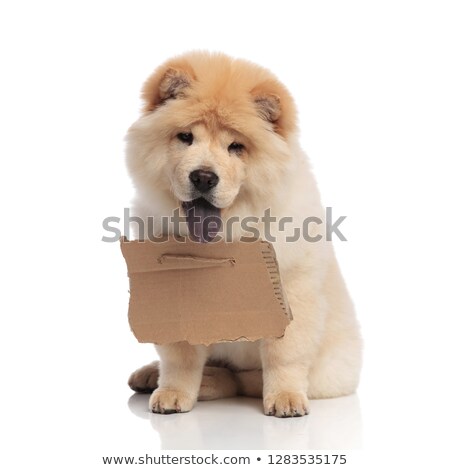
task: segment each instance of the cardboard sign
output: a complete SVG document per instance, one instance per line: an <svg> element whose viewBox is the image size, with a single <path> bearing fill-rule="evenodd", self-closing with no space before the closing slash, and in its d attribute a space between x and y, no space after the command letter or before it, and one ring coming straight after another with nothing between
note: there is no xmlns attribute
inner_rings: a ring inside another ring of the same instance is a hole
<svg viewBox="0 0 450 470"><path fill-rule="evenodd" d="M121 249L127 264L130 283L129 323L138 341L164 344L182 341L206 345L219 342L245 340L253 341L262 338L283 336L286 327L292 318L290 309L283 293L274 249L269 242L258 240L234 242L197 243L185 238L171 236L167 242L121 240Z"/></svg>

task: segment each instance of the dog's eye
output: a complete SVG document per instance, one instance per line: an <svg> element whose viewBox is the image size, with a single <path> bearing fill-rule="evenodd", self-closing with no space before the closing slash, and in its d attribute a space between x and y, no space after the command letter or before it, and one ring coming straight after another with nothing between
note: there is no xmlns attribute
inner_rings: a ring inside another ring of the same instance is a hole
<svg viewBox="0 0 450 470"><path fill-rule="evenodd" d="M237 142L232 142L228 147L228 151L230 152L239 153L245 148L244 145Z"/></svg>
<svg viewBox="0 0 450 470"><path fill-rule="evenodd" d="M177 138L182 142L188 145L191 145L193 142L193 134L191 133L179 133L178 135L177 133Z"/></svg>

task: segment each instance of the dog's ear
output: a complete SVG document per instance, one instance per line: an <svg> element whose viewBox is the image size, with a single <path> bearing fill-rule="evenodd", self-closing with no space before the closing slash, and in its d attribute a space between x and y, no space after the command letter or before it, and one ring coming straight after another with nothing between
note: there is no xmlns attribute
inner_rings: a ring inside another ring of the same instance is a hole
<svg viewBox="0 0 450 470"><path fill-rule="evenodd" d="M280 118L281 114L281 103L280 99L277 95L273 94L259 94L254 97L254 102L257 108L259 115L264 119L272 123L274 123Z"/></svg>
<svg viewBox="0 0 450 470"><path fill-rule="evenodd" d="M184 89L189 87L191 83L191 77L184 71L173 68L169 68L164 75L159 86L159 95L161 100L164 101L168 99L174 99L178 97L182 97Z"/></svg>
<svg viewBox="0 0 450 470"><path fill-rule="evenodd" d="M187 64L177 64L171 65L167 64L159 68L145 83L142 90L142 97L144 101L144 112L150 112L168 100L173 99L182 98L194 80L194 75L191 67Z"/></svg>
<svg viewBox="0 0 450 470"><path fill-rule="evenodd" d="M296 112L293 100L287 89L277 79L267 79L251 90L251 95L257 112L261 118L270 123L271 123L274 131L284 137L288 136L290 133L296 129Z"/></svg>

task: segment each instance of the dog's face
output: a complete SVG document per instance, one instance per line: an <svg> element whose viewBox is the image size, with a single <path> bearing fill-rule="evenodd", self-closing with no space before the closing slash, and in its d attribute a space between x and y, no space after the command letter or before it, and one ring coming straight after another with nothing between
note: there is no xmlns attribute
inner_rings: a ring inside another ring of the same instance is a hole
<svg viewBox="0 0 450 470"><path fill-rule="evenodd" d="M244 142L246 138L231 130L218 128L214 133L203 123L198 123L175 134L170 142L168 152L168 174L174 194L180 201L185 202L202 197L217 208L223 209L232 205L246 176L246 161L248 156Z"/></svg>
<svg viewBox="0 0 450 470"><path fill-rule="evenodd" d="M283 181L289 156L287 139L295 130L295 113L293 103L286 89L266 70L244 61L233 60L225 56L194 53L170 61L159 68L144 85L143 96L145 103L144 114L131 128L128 135L128 165L139 191L148 187L157 188L186 213L191 234L201 241L210 241L219 230L221 217L240 204L257 204L269 196ZM191 210L193 215L200 217L200 225L208 217L215 218L217 227L210 228L210 235L202 229L195 235L190 219Z"/></svg>

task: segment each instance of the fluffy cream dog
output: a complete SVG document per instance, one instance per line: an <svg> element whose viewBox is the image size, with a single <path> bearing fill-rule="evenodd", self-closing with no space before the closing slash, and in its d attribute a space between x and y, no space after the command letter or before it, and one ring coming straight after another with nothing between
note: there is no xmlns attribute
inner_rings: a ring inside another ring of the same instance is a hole
<svg viewBox="0 0 450 470"><path fill-rule="evenodd" d="M317 187L306 157L298 145L295 107L289 92L268 70L246 61L233 59L222 54L195 52L177 57L160 66L144 85L142 94L145 104L142 115L131 127L127 136L127 164L136 188L134 214L145 220L151 215L156 222L178 208L186 213L192 208L196 209L202 222L209 214L225 222L230 217L256 216L261 219L268 207L274 217L294 217L294 225L300 228L305 217L324 217ZM273 223L271 233L280 266L283 283L294 317L283 338L193 347L185 342L156 347L161 360L137 370L130 378L129 386L136 391L154 390L150 398L150 409L157 413L184 412L191 410L196 401L239 395L263 397L264 413L280 417L303 416L309 412L308 398L336 397L354 392L358 383L361 364L361 339L352 304L338 267L331 243L325 240L324 224L310 224L310 237L322 236L321 241L309 242L302 238L295 243L287 242L285 231ZM188 224L192 237L206 242L215 236L220 227L208 234L202 229L195 231L188 216ZM238 238L244 233L234 224L234 237Z"/></svg>

